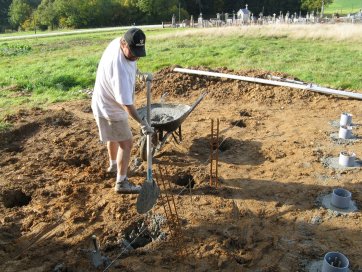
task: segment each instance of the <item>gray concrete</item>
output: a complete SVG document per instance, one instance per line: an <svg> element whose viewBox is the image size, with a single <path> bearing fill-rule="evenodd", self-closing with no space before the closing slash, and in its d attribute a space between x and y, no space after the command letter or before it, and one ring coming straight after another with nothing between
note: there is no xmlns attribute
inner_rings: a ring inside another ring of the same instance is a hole
<svg viewBox="0 0 362 272"><path fill-rule="evenodd" d="M329 120L329 124L333 127L338 128L340 127L340 120L332 120L330 122ZM357 127L361 126L361 124L357 124L353 123L348 126Z"/></svg>
<svg viewBox="0 0 362 272"><path fill-rule="evenodd" d="M314 225L318 225L322 223L323 222L323 218L319 216L315 216L311 219L310 223Z"/></svg>
<svg viewBox="0 0 362 272"><path fill-rule="evenodd" d="M343 214L341 215L346 214L357 211L358 209L356 204L355 201L351 200L350 205L348 209L340 209L332 205L331 202L332 197L332 193L321 197L320 200L321 205L325 208L329 210L333 211L334 214L338 215Z"/></svg>
<svg viewBox="0 0 362 272"><path fill-rule="evenodd" d="M151 107L151 123L154 124L164 124L180 118L188 111L191 107L187 105L181 105L161 104L152 104ZM138 110L139 115L140 114L141 118L145 117L147 115L146 108L144 107Z"/></svg>
<svg viewBox="0 0 362 272"><path fill-rule="evenodd" d="M184 113L184 111L179 108L155 108L151 110L151 119L152 123L166 123L177 119L181 117Z"/></svg>
<svg viewBox="0 0 362 272"><path fill-rule="evenodd" d="M360 141L362 138L354 135L352 135L352 137L348 139L345 139L339 138L339 133L337 132L335 133L331 133L330 136L331 140L335 143L339 145L348 145L353 144Z"/></svg>
<svg viewBox="0 0 362 272"><path fill-rule="evenodd" d="M311 272L321 272L322 270L323 262L323 258L322 260L314 261L312 261L308 266L307 264L306 271ZM352 271L348 269L347 271L352 272Z"/></svg>
<svg viewBox="0 0 362 272"><path fill-rule="evenodd" d="M362 166L362 161L356 159L355 164L353 167L346 167L339 164L339 157L325 157L327 158L323 158L322 162L325 167L332 168L336 170L343 170L343 171L347 170L351 170L360 169Z"/></svg>
<svg viewBox="0 0 362 272"><path fill-rule="evenodd" d="M321 272L322 270L323 260L318 260L320 261L312 261L307 267L307 271L310 272Z"/></svg>

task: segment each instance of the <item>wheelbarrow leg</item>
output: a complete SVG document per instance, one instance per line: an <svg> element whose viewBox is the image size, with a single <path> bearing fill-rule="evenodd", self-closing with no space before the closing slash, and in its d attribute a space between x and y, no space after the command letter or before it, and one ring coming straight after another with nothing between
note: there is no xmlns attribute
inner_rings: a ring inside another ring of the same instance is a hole
<svg viewBox="0 0 362 272"><path fill-rule="evenodd" d="M173 136L173 133L171 132L167 132L163 138L162 136L162 138L158 144L155 148L154 150L155 150L154 154L155 154L160 150L167 140L168 138L172 133Z"/></svg>
<svg viewBox="0 0 362 272"><path fill-rule="evenodd" d="M177 144L180 144L182 141L182 135L181 124L178 128L178 132L174 131L176 132L172 133L173 138ZM175 135L175 133L178 137L178 140Z"/></svg>

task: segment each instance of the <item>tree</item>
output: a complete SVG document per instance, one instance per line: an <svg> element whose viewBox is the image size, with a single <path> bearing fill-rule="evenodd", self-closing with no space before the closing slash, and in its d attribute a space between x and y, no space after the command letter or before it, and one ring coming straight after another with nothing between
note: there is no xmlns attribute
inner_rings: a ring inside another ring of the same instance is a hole
<svg viewBox="0 0 362 272"><path fill-rule="evenodd" d="M332 3L334 1L332 0L302 0L302 4L301 6L302 8L310 11L315 10L321 10L324 1L324 6L326 6Z"/></svg>
<svg viewBox="0 0 362 272"><path fill-rule="evenodd" d="M89 21L91 21L94 13L88 11L87 7L88 2L92 2L94 1L80 0L54 0L54 7L60 19L60 26L62 27L79 28L83 27L88 26Z"/></svg>
<svg viewBox="0 0 362 272"><path fill-rule="evenodd" d="M11 0L0 0L0 32L3 32L8 25L9 21L8 22L8 17L9 7L11 3Z"/></svg>
<svg viewBox="0 0 362 272"><path fill-rule="evenodd" d="M113 9L113 20L114 24L119 25L130 25L134 23L145 22L145 16L143 12L141 12L137 5L138 0L113 0L113 6L118 5L118 7Z"/></svg>
<svg viewBox="0 0 362 272"><path fill-rule="evenodd" d="M56 25L57 27L58 23L58 14L54 6L54 0L42 0L41 4L38 7L35 14L36 18L38 18L37 22L40 27L44 29L46 26L46 28L50 27L53 30Z"/></svg>
<svg viewBox="0 0 362 272"><path fill-rule="evenodd" d="M26 2L33 8L35 9L39 6L42 1L43 0L27 0Z"/></svg>
<svg viewBox="0 0 362 272"><path fill-rule="evenodd" d="M18 28L23 22L31 17L32 12L32 8L28 3L26 0L13 0L13 1L10 6L9 13L9 20L11 24L14 28Z"/></svg>
<svg viewBox="0 0 362 272"><path fill-rule="evenodd" d="M172 14L177 13L178 13L178 7L179 1L177 0L137 0L136 5L140 11L144 12L147 16L147 20L146 20L148 23L153 22L158 22L166 20L170 20ZM183 15L187 14L186 10L182 10Z"/></svg>

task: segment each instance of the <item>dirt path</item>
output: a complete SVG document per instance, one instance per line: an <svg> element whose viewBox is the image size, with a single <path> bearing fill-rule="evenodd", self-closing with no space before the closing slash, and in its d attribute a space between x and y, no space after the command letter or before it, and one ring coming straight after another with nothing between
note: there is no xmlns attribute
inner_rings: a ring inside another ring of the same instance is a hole
<svg viewBox="0 0 362 272"><path fill-rule="evenodd" d="M336 144L329 135L338 130L329 123L338 119L342 111L352 112L355 124L362 124L362 109L360 101L297 90L246 83L239 81L202 77L173 73L171 67L157 72L152 88L153 100L158 102L161 95L167 92L166 102L191 105L203 91L209 93L182 125L183 142L179 145L172 141L166 144L155 158L155 170L159 164L167 171L166 180L179 184L191 177L196 185L190 190L177 184L172 190L182 223L183 237L177 244L186 250L185 255L179 256L175 247L169 240L167 225L162 225L159 240L141 246L153 233L139 241L140 247L132 251L124 251L123 238L131 235L129 230L144 220L144 216L138 215L135 208L136 196L114 194L114 178L106 173L107 163L105 146L99 144L97 131L90 109L90 99L55 105L48 109L24 110L6 119L15 125L13 130L0 136L0 266L0 271L103 271L93 267L89 257L92 234L97 235L103 256L115 261L110 271L307 271L311 262L323 259L324 254L330 251L342 251L350 260L352 272L362 269L362 236L361 211L340 216L322 207L318 201L319 197L329 194L333 188L341 187L350 191L357 206L362 206L362 169L335 170L321 164L324 157L337 157L342 150L354 151L360 159L362 155L362 140L351 144ZM219 154L219 175L221 184L218 190L209 187L209 150L210 118L220 118L221 150ZM131 120L135 142L132 154L131 179L140 185L145 179L145 163L136 168L133 161L139 157L139 127ZM218 68L218 72L229 72L240 75L265 77L267 73L262 71L230 71ZM137 107L145 104L145 86L137 86ZM152 214L164 216L163 208L159 201ZM354 126L353 134L362 137L361 126Z"/></svg>

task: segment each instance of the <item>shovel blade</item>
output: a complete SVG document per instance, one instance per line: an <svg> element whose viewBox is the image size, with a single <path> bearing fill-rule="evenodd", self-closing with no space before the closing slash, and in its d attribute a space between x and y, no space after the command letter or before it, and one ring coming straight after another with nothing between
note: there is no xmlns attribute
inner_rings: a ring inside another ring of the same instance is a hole
<svg viewBox="0 0 362 272"><path fill-rule="evenodd" d="M102 256L101 256L99 251L95 251L91 252L91 259L92 263L95 268L99 268L102 264L103 266L103 261Z"/></svg>
<svg viewBox="0 0 362 272"><path fill-rule="evenodd" d="M136 205L137 211L138 213L143 214L147 212L152 209L152 208L155 204L160 193L160 190L154 180L150 181L147 181L143 184L140 192L138 196Z"/></svg>

